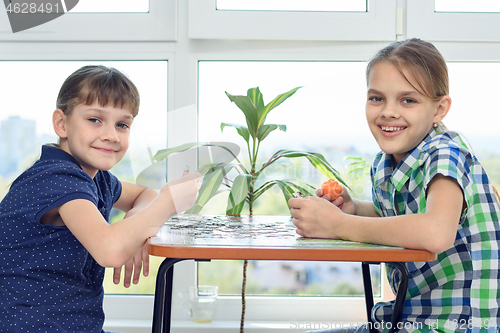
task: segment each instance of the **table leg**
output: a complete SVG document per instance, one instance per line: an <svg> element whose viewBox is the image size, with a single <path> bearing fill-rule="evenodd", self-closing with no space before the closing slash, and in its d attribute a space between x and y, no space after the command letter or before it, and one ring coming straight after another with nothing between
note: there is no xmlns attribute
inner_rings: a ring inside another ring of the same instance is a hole
<svg viewBox="0 0 500 333"><path fill-rule="evenodd" d="M400 321L402 316L403 309L408 286L409 273L405 264L398 262L392 262L388 263L394 266L399 269L402 274L402 278L399 285L395 303L391 322L392 326L388 333L393 333L397 329L397 325Z"/></svg>
<svg viewBox="0 0 500 333"><path fill-rule="evenodd" d="M367 315L368 322L368 326L370 333L374 333L377 331L373 327L373 320L371 316L371 311L374 305L372 288L371 279L370 269L369 267L370 263L362 262L362 266L363 282L365 294L365 300Z"/></svg>
<svg viewBox="0 0 500 333"><path fill-rule="evenodd" d="M397 324L401 321L408 284L409 274L405 264L398 262L390 262L390 264L396 267L402 273L402 277L396 297L393 313L391 320L391 327L388 333L394 333L397 328ZM371 277L369 267L369 263L363 261L362 266L363 280L365 292L365 300L367 311L370 333L375 333L376 331L373 326L373 322L371 316L371 310L373 306L373 295L371 283Z"/></svg>
<svg viewBox="0 0 500 333"><path fill-rule="evenodd" d="M159 268L157 275L155 294L153 319L152 328L152 333L170 332L171 312L172 289L173 281L173 264L186 259L166 258L162 263Z"/></svg>

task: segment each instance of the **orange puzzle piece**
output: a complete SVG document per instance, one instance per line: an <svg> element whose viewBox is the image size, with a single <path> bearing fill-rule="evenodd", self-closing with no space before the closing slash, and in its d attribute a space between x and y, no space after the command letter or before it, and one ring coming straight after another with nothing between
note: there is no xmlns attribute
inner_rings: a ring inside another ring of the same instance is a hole
<svg viewBox="0 0 500 333"><path fill-rule="evenodd" d="M329 194L331 196L331 200L335 200L339 197L341 193L342 187L338 182L338 181L331 179L323 183L321 187L323 192L323 195Z"/></svg>

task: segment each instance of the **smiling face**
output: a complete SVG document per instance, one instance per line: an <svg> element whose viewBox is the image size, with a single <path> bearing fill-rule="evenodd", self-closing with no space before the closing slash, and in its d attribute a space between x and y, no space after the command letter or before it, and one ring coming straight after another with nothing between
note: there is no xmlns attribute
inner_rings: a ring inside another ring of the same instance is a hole
<svg viewBox="0 0 500 333"><path fill-rule="evenodd" d="M129 146L130 128L132 124L133 118L131 111L127 108L117 108L113 106L101 106L97 103L90 105L80 104L76 106L69 116L64 114L62 110L59 109L54 112L53 119L53 123L56 133L60 138L60 148L74 157L85 172L94 177L98 170L109 170L121 160L125 154Z"/></svg>
<svg viewBox="0 0 500 333"><path fill-rule="evenodd" d="M391 62L381 62L376 64L371 68L368 80L368 87L366 107L366 115L369 127L381 150L388 154L392 154L397 164L412 149L418 145L430 130L434 124L442 120L448 111L452 100L446 95L435 101L417 91L414 87L418 87L417 81L406 71L405 75L412 84L411 85Z"/></svg>

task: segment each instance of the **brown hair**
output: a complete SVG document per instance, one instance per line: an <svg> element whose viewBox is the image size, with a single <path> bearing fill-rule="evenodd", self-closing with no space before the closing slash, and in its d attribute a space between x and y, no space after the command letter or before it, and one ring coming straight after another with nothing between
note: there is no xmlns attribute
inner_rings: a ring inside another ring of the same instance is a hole
<svg viewBox="0 0 500 333"><path fill-rule="evenodd" d="M403 76L410 85L420 93L433 100L437 100L441 97L449 94L449 88L448 71L446 63L440 52L430 43L417 38L413 38L394 42L378 52L372 60L368 64L366 72L367 82L369 79L370 72L374 65L383 62L388 62L393 64ZM408 71L416 81L418 86L414 86L405 74L404 70Z"/></svg>
<svg viewBox="0 0 500 333"><path fill-rule="evenodd" d="M112 67L90 65L82 67L74 72L66 79L61 87L57 98L56 107L62 110L66 115L70 115L76 106L80 104L91 105L97 101L101 107L109 104L121 108L126 107L130 109L134 118L138 113L140 101L139 93L135 85L120 71Z"/></svg>

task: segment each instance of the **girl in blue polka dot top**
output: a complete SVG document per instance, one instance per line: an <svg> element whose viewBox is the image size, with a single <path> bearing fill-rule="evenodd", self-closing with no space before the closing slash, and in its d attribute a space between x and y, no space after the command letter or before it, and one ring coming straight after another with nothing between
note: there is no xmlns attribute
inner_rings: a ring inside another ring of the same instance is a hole
<svg viewBox="0 0 500 333"><path fill-rule="evenodd" d="M130 129L139 108L139 94L134 84L118 70L102 66L85 66L70 75L62 85L52 119L54 129L59 138L59 144L43 146L40 158L13 182L9 191L0 204L0 316L0 332L101 332L104 320L103 306L103 287L104 267L115 267L114 281L119 284L121 266L125 266L126 277L123 285L128 286L132 275L134 284L138 282L141 268L145 277L148 273L149 264L146 242L149 237L154 236L169 217L192 206L198 196L200 173L184 174L182 178L169 182L159 191L119 180L108 171L122 159L129 147ZM124 219L111 225L108 221L112 206L127 213Z"/></svg>

